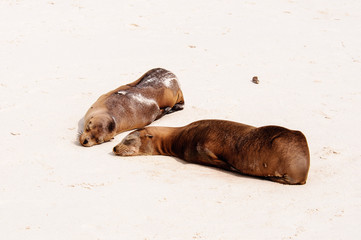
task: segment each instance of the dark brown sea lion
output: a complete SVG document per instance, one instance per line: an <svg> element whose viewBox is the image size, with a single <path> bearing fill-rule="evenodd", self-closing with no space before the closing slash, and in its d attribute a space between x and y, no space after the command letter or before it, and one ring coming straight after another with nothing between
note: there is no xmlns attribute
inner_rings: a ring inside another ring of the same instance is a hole
<svg viewBox="0 0 361 240"><path fill-rule="evenodd" d="M84 146L90 146L111 140L116 134L133 129L141 128L160 118L166 114L183 109L184 101L183 94L181 90L176 76L168 70L157 68L149 71L133 83L122 86L99 97L87 112L84 118L84 125L79 137L79 142Z"/></svg>
<svg viewBox="0 0 361 240"><path fill-rule="evenodd" d="M224 169L237 172L248 175L260 177L281 183L288 184L305 184L307 179L310 162L310 158L308 146L305 136L299 131L295 131L277 126L266 126L258 128L251 126L235 122L219 120L201 120L182 127L175 128L171 127L147 127L133 132L126 136L113 150L115 154L122 156L149 155L162 155L175 156L188 162L218 167Z"/></svg>

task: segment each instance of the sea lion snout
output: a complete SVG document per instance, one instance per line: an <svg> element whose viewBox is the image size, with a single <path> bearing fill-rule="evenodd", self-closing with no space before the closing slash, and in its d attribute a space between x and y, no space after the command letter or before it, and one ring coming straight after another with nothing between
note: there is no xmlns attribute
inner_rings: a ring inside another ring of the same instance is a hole
<svg viewBox="0 0 361 240"><path fill-rule="evenodd" d="M134 131L128 135L117 145L113 148L113 152L117 155L124 156L131 156L138 155L139 151L139 147L141 144L140 135L139 131Z"/></svg>
<svg viewBox="0 0 361 240"><path fill-rule="evenodd" d="M136 148L133 146L127 146L123 144L119 144L113 148L113 152L117 155L122 156L132 156L137 155L136 152Z"/></svg>
<svg viewBox="0 0 361 240"><path fill-rule="evenodd" d="M79 137L79 142L82 146L87 147L91 147L89 146L95 145L91 143L91 140L89 136L88 137L86 133L82 133Z"/></svg>
<svg viewBox="0 0 361 240"><path fill-rule="evenodd" d="M113 148L113 152L117 155L122 156L130 156L145 155L149 155L153 154L154 150L153 143L153 135L149 134L146 130L142 129L129 133L118 145L117 145Z"/></svg>
<svg viewBox="0 0 361 240"><path fill-rule="evenodd" d="M94 137L89 136L89 134L84 133L79 137L79 141L82 146L86 147L90 147L98 143L96 142L99 142L99 140L94 138Z"/></svg>
<svg viewBox="0 0 361 240"><path fill-rule="evenodd" d="M79 141L82 146L88 147L108 141L109 141L114 137L116 124L113 117L112 117L108 114L99 114L98 116L94 117L93 117L85 124L85 128L84 130L79 137Z"/></svg>

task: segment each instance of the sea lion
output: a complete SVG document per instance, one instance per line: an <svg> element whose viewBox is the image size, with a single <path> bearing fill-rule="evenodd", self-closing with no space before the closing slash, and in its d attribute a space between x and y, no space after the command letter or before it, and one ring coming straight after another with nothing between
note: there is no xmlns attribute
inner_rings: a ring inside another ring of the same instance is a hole
<svg viewBox="0 0 361 240"><path fill-rule="evenodd" d="M116 134L133 129L141 128L160 118L164 115L175 111L182 110L184 105L184 101L183 94L181 90L176 76L170 71L160 68L156 68L147 72L137 80L113 90L99 97L97 101L92 105L85 115L84 120L84 126L79 135L79 141L82 146L91 146L111 140Z"/></svg>
<svg viewBox="0 0 361 240"><path fill-rule="evenodd" d="M261 177L273 181L285 184L305 184L307 179L310 162L310 158L308 146L305 136L299 131L294 131L278 126L273 126L255 127L235 122L220 120L201 120L182 127L148 127L134 131L125 137L113 150L115 154L122 156L149 155L163 155L174 156L188 162L206 165L213 166L247 175Z"/></svg>

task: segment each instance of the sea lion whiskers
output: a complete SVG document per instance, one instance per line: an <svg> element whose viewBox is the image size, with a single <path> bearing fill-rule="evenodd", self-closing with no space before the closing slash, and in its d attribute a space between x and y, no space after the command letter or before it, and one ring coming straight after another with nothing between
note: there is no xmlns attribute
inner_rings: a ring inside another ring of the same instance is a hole
<svg viewBox="0 0 361 240"><path fill-rule="evenodd" d="M83 130L78 130L77 135L78 139L80 136L81 135L83 134Z"/></svg>

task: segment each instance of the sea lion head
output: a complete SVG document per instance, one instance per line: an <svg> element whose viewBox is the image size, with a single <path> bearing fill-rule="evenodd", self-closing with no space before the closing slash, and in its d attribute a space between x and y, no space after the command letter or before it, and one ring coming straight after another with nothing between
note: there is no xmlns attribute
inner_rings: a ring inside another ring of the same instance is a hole
<svg viewBox="0 0 361 240"><path fill-rule="evenodd" d="M79 139L80 144L84 146L88 147L108 141L109 141L115 136L116 132L116 122L114 118L108 114L98 114L94 116L93 116L86 121L85 123L83 132L80 134Z"/></svg>
<svg viewBox="0 0 361 240"><path fill-rule="evenodd" d="M152 155L154 152L153 135L145 128L144 128L132 132L125 137L120 143L113 148L113 152L117 155L122 156L127 156L148 155Z"/></svg>

